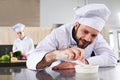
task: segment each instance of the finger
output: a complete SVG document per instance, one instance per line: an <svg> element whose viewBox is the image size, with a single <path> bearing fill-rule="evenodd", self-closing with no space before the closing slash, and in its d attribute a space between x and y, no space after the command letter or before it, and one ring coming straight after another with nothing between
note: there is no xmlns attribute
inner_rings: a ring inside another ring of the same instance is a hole
<svg viewBox="0 0 120 80"><path fill-rule="evenodd" d="M84 65L85 63L85 59L82 59L81 61Z"/></svg>
<svg viewBox="0 0 120 80"><path fill-rule="evenodd" d="M84 54L85 54L83 49L77 48L79 49L81 53L80 54L80 58L79 56L80 60L84 59Z"/></svg>
<svg viewBox="0 0 120 80"><path fill-rule="evenodd" d="M74 55L74 51L70 48L66 50L66 54L67 54L69 59L74 59L75 53Z"/></svg>
<svg viewBox="0 0 120 80"><path fill-rule="evenodd" d="M74 54L74 59L77 60L81 55L81 51L79 49L75 48L72 49Z"/></svg>

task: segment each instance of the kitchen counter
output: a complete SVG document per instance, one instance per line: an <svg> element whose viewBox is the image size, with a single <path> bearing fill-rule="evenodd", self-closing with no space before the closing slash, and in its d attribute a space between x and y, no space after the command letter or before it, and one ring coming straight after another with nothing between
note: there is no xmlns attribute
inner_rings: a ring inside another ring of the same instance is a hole
<svg viewBox="0 0 120 80"><path fill-rule="evenodd" d="M26 67L26 60L18 60L16 61L0 61L0 67Z"/></svg>
<svg viewBox="0 0 120 80"><path fill-rule="evenodd" d="M119 77L120 71L120 65L115 66L117 67L109 67L99 68L99 72L97 73L92 74L88 73L90 74L86 73L88 74L83 73L85 74L80 73L76 73L74 69L68 70L58 70L54 71L50 68L47 68L43 70L38 71L32 70L30 70L24 67L0 67L0 80L120 80L120 75Z"/></svg>

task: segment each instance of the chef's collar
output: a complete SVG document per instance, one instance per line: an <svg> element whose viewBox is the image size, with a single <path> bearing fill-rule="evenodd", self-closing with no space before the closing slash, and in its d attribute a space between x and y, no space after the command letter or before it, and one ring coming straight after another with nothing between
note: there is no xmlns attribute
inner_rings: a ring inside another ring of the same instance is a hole
<svg viewBox="0 0 120 80"><path fill-rule="evenodd" d="M74 47L78 45L77 44L72 35L73 30L74 26L74 22L69 29L71 30L69 30L70 32L70 43L71 43L70 47Z"/></svg>

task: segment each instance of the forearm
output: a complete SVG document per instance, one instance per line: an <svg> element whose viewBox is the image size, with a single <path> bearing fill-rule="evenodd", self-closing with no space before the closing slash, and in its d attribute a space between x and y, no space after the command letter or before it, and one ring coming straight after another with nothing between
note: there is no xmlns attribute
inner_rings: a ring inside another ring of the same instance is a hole
<svg viewBox="0 0 120 80"><path fill-rule="evenodd" d="M80 58L82 59L79 59L83 62L81 63L88 64L89 64L88 61L83 58L83 56L80 56L84 54L84 52L81 52L83 51L77 48L70 48L68 49L58 50L47 53L39 63L37 64L36 69L42 69L46 67L46 66L50 66L55 60L56 62L56 55L58 54L65 53L63 54L68 55L68 58L72 60L76 60Z"/></svg>
<svg viewBox="0 0 120 80"><path fill-rule="evenodd" d="M41 61L37 64L36 69L42 69L46 67L51 65L55 60L56 62L56 54L59 52L57 51L52 51L54 52L50 52L45 55Z"/></svg>

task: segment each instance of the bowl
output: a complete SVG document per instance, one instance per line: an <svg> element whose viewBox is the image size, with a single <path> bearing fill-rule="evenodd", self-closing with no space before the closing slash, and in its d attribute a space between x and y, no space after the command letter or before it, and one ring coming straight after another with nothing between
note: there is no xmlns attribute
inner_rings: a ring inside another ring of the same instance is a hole
<svg viewBox="0 0 120 80"><path fill-rule="evenodd" d="M75 71L78 73L98 73L98 67L100 66L96 65L75 65Z"/></svg>

